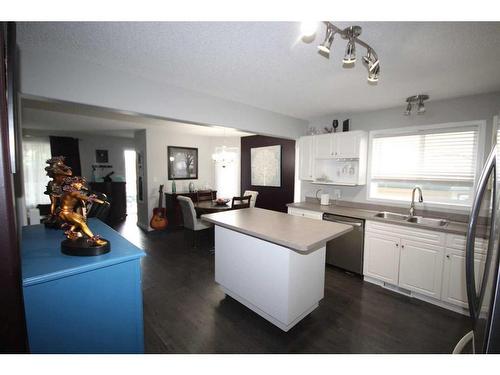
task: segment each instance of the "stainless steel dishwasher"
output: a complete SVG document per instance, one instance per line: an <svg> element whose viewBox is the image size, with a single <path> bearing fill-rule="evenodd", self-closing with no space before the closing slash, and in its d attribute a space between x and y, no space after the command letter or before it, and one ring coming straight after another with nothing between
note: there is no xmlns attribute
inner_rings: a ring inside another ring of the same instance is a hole
<svg viewBox="0 0 500 375"><path fill-rule="evenodd" d="M363 262L364 240L364 220L348 217L325 213L323 216L323 220L351 225L353 226L353 230L326 243L326 263L346 270L361 275L363 274Z"/></svg>

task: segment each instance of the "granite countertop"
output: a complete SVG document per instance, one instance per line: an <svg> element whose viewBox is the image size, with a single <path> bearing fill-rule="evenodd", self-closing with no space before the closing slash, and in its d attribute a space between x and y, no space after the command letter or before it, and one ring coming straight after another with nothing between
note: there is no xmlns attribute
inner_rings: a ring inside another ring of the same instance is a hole
<svg viewBox="0 0 500 375"><path fill-rule="evenodd" d="M201 218L216 225L229 229L289 248L300 253L308 253L325 246L326 242L342 235L352 230L352 226L343 224L317 220L290 215L279 212L257 208L249 208L202 215Z"/></svg>
<svg viewBox="0 0 500 375"><path fill-rule="evenodd" d="M467 229L467 222L450 220L446 217L440 216L444 219L448 220L448 224L440 227L426 225L418 223L414 223L398 220L392 220L384 218L376 217L375 214L382 211L401 213L401 209L384 206L380 206L377 210L374 205L370 205L369 208L351 206L347 206L339 204L322 205L318 202L306 201L307 202L290 203L286 205L289 207L327 213L343 216L382 222L386 223L431 230L460 235L466 235ZM487 227L479 225L476 231L477 237L487 237ZM428 217L437 217L431 213L422 215ZM460 215L453 215L456 217Z"/></svg>

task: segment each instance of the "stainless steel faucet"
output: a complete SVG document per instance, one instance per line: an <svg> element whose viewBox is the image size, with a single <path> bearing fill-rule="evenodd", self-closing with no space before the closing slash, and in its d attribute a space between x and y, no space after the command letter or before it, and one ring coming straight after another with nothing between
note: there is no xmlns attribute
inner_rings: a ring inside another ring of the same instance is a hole
<svg viewBox="0 0 500 375"><path fill-rule="evenodd" d="M415 191L418 190L419 192L419 202L421 203L423 202L423 198L422 191L420 187L417 186L413 188L412 193L412 199L409 212L410 217L416 216L415 215Z"/></svg>

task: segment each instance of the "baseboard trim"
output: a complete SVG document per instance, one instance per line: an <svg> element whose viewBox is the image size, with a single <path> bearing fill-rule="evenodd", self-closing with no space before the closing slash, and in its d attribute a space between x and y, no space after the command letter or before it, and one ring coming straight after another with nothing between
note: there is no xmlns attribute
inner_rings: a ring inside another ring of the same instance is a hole
<svg viewBox="0 0 500 375"><path fill-rule="evenodd" d="M363 280L381 287L388 290L411 298L415 298L442 308L453 311L460 314L468 316L469 314L468 309L455 305L421 294L417 292L402 288L396 285L390 284L380 280L374 278L369 276L363 276Z"/></svg>
<svg viewBox="0 0 500 375"><path fill-rule="evenodd" d="M146 225L140 222L137 222L137 226L143 230L148 232L152 231L152 228L149 227L149 225Z"/></svg>

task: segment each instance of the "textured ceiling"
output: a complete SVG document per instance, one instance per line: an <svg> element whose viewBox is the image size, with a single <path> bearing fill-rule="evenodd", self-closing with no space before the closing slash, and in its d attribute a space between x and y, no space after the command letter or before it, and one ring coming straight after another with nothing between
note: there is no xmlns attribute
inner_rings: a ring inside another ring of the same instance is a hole
<svg viewBox="0 0 500 375"><path fill-rule="evenodd" d="M162 127L167 130L185 135L190 135L212 137L240 137L254 134L239 131L235 129L215 126L205 126L182 123L144 116L121 113L110 110L64 102L46 101L31 99L22 99L22 127L27 129L48 130L67 132L69 128L71 132L98 134L102 136L115 136L133 138L135 130Z"/></svg>
<svg viewBox="0 0 500 375"><path fill-rule="evenodd" d="M378 86L369 86L366 81L366 70L359 60L354 69L344 69L341 62L346 42L336 37L333 45L334 51L329 60L318 55L316 47L323 39L324 29L322 25L314 43L307 44L299 40L300 24L291 22L207 22L110 23L19 23L18 39L22 49L32 46L58 49L75 56L151 79L304 119L339 112L362 111L403 105L406 96L426 92L434 100L500 90L500 76L498 69L500 58L500 23L414 22L358 22L364 28L361 37L375 49L381 61L381 77ZM340 28L348 25L342 22L334 22Z"/></svg>

